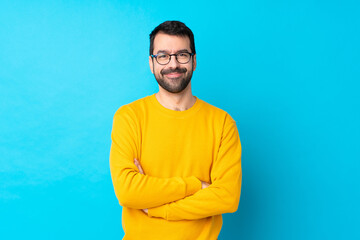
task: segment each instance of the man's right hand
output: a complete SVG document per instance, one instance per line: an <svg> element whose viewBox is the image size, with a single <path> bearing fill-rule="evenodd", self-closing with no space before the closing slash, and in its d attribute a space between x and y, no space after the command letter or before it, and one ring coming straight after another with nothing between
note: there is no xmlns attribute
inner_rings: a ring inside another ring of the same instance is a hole
<svg viewBox="0 0 360 240"><path fill-rule="evenodd" d="M211 185L209 183L201 181L202 187L202 189L209 187Z"/></svg>

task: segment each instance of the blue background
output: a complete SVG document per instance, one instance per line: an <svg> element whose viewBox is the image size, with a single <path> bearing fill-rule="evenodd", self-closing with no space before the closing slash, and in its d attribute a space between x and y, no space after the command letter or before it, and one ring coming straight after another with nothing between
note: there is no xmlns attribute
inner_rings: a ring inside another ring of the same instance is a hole
<svg viewBox="0 0 360 240"><path fill-rule="evenodd" d="M158 88L148 66L148 35L155 26L166 20L182 20L194 31L196 43L198 67L193 76L193 91L196 96L230 113L237 123L243 147L243 187L238 213L224 215L224 225L219 239L360 239L360 182L359 178L360 142L360 83L360 1L320 0L288 1L253 0L249 1L37 1L13 1L1 0L0 8L0 239L121 239L123 232L121 226L121 209L114 194L110 176L108 160L111 141L110 137L113 113L122 105L156 92Z"/></svg>

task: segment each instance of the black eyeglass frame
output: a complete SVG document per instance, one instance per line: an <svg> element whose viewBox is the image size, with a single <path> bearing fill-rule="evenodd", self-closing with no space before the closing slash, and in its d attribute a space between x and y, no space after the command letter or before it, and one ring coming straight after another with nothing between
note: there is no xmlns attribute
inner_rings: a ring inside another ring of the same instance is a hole
<svg viewBox="0 0 360 240"><path fill-rule="evenodd" d="M166 64L170 63L172 55L173 56L175 56L176 61L181 64L187 64L195 54L194 53L184 52L179 52L181 53L171 54L167 54L161 53L154 55L149 55L153 58L151 59L155 58L158 64L163 65L168 65ZM184 53L190 54L190 57L188 61L184 63L182 63L178 61L178 56L179 54L183 54ZM157 56L159 56L160 55L169 55L169 61L166 63L165 64L159 63L158 59L157 61Z"/></svg>

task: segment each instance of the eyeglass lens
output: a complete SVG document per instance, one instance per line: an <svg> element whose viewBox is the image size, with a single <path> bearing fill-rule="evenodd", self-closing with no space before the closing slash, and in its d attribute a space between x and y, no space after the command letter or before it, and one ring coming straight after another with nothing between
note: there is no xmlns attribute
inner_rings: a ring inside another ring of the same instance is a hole
<svg viewBox="0 0 360 240"><path fill-rule="evenodd" d="M172 56L175 56L176 59L179 63L184 64L189 62L190 60L191 54L189 53L183 52L185 53L171 54L160 54L156 56L156 59L158 63L164 65L169 63L171 59Z"/></svg>

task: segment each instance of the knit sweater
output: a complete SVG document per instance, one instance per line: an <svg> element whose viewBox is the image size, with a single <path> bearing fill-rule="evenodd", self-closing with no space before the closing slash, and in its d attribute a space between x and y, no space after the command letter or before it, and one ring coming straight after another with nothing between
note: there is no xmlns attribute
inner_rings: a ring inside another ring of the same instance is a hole
<svg viewBox="0 0 360 240"><path fill-rule="evenodd" d="M177 239L206 240L217 239L222 225L222 214L236 211L239 203L241 184L241 146L238 131L235 122L228 113L197 98L195 104L190 108L184 111L176 111L165 108L161 105L153 94L123 106L118 109L114 117L112 133L112 143L110 153L110 167L115 193L122 208L122 223L125 234L124 239L162 239L173 240ZM140 173L134 163L135 158L139 160L145 174ZM201 181L210 183L209 187L201 189ZM141 209L148 209L147 215Z"/></svg>

